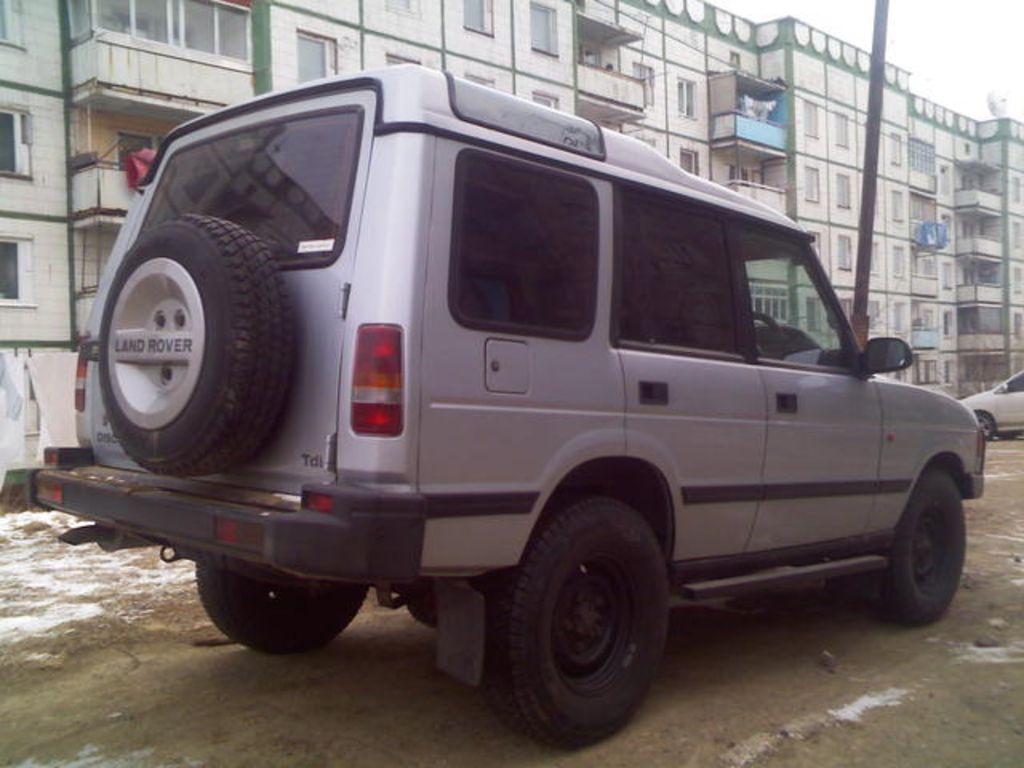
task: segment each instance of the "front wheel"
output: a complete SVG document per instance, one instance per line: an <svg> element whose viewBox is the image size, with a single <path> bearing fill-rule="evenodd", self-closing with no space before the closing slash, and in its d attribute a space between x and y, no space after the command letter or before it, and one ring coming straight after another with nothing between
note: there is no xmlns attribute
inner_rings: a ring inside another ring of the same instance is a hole
<svg viewBox="0 0 1024 768"><path fill-rule="evenodd" d="M996 422L992 416L986 412L978 411L975 414L986 440L991 441L997 436Z"/></svg>
<svg viewBox="0 0 1024 768"><path fill-rule="evenodd" d="M881 592L881 607L886 617L899 623L914 625L927 624L940 618L948 608L959 585L965 554L965 523L959 490L948 473L928 469L919 479L896 530L889 566L882 579Z"/></svg>
<svg viewBox="0 0 1024 768"><path fill-rule="evenodd" d="M324 646L348 626L361 607L367 590L365 585L320 582L307 584L296 583L278 584L251 577L211 560L197 561L196 574L199 598L210 619L228 638L259 651L275 654L286 654L313 650Z"/></svg>
<svg viewBox="0 0 1024 768"><path fill-rule="evenodd" d="M549 518L535 534L519 567L495 576L487 587L487 643L484 683L486 698L501 718L539 740L567 747L580 747L614 733L626 724L645 696L663 652L667 627L667 580L664 556L648 524L631 508L610 498L594 497L581 500Z"/></svg>

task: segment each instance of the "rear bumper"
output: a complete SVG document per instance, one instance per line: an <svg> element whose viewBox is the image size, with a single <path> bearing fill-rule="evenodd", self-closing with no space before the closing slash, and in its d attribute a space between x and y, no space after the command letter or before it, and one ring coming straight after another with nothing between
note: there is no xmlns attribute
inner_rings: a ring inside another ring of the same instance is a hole
<svg viewBox="0 0 1024 768"><path fill-rule="evenodd" d="M74 469L45 469L34 472L29 484L34 502L189 553L198 551L226 555L269 566L302 577L368 582L414 580L419 574L426 518L424 497L414 494L384 493L353 486L313 486L309 489L332 496L331 513L300 510L298 502L269 493L238 491L144 473L93 466Z"/></svg>

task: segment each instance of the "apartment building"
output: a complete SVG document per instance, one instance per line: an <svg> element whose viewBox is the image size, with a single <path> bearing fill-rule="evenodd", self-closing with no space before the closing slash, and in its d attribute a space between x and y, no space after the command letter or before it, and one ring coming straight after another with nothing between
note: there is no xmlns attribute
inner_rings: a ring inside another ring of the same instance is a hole
<svg viewBox="0 0 1024 768"><path fill-rule="evenodd" d="M71 344L88 311L107 255L136 193L129 184L133 151L155 147L174 124L247 97L320 77L407 62L436 68L582 116L646 142L673 162L788 213L814 234L817 250L847 309L852 301L868 84L868 53L790 17L759 25L697 0L0 0L0 349ZM1024 201L1024 126L1006 118L977 121L913 95L907 71L887 65L870 305L872 334L902 335L915 347L916 362L907 379L959 395L977 391L1024 367ZM753 299L767 307L776 299L768 292Z"/></svg>

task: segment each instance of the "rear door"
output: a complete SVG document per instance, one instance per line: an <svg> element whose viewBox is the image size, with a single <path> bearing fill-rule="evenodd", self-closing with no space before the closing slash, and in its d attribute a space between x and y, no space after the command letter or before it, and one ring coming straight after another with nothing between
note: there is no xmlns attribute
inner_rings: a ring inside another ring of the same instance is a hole
<svg viewBox="0 0 1024 768"><path fill-rule="evenodd" d="M1008 380L997 393L990 396L998 429L1019 429L1024 428L1024 372Z"/></svg>
<svg viewBox="0 0 1024 768"><path fill-rule="evenodd" d="M745 322L755 348L764 387L767 427L762 497L749 549L755 551L846 538L864 532L875 501L881 443L881 408L877 383L853 375L854 343L813 253L801 236L748 223L737 223L730 228L731 245L742 265L742 275L751 305Z"/></svg>
<svg viewBox="0 0 1024 768"><path fill-rule="evenodd" d="M299 483L333 478L328 449L338 422L339 383L344 325L342 314L360 234L360 216L369 165L374 118L378 105L372 90L354 90L281 104L223 119L173 140L145 199L146 210L123 242L129 245L141 230L192 212L227 219L247 228L270 244L280 266L295 320L295 361L290 398L272 438L255 459L234 473L250 484L294 492ZM95 450L100 463L129 464L102 417L93 419ZM103 411L98 388L94 386L93 414Z"/></svg>
<svg viewBox="0 0 1024 768"><path fill-rule="evenodd" d="M625 185L617 190L617 264L618 324L616 336L624 369L627 409L627 447L629 454L656 464L667 473L677 508L675 560L741 553L746 545L756 514L765 439L765 399L759 371L739 354L734 296L734 277L727 253L725 227L717 213L678 196Z"/></svg>

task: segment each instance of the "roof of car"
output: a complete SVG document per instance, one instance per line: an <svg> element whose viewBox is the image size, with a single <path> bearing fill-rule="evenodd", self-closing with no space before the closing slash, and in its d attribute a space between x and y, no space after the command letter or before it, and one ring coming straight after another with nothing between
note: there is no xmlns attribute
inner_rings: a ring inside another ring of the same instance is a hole
<svg viewBox="0 0 1024 768"><path fill-rule="evenodd" d="M425 125L441 131L507 144L521 150L546 155L598 173L608 174L673 191L802 232L797 224L773 208L683 170L643 142L615 131L598 128L603 146L603 157L587 157L568 149L463 120L453 108L448 76L441 72L416 65L409 64L318 80L261 96L196 119L173 130L167 139L172 139L207 125L284 101L291 101L357 87L372 87L380 91L383 107L377 117L378 130ZM532 110L547 110L559 118L580 123L581 118L518 99ZM510 108L514 108L516 97L507 94ZM159 161L159 156L146 181L151 179Z"/></svg>

